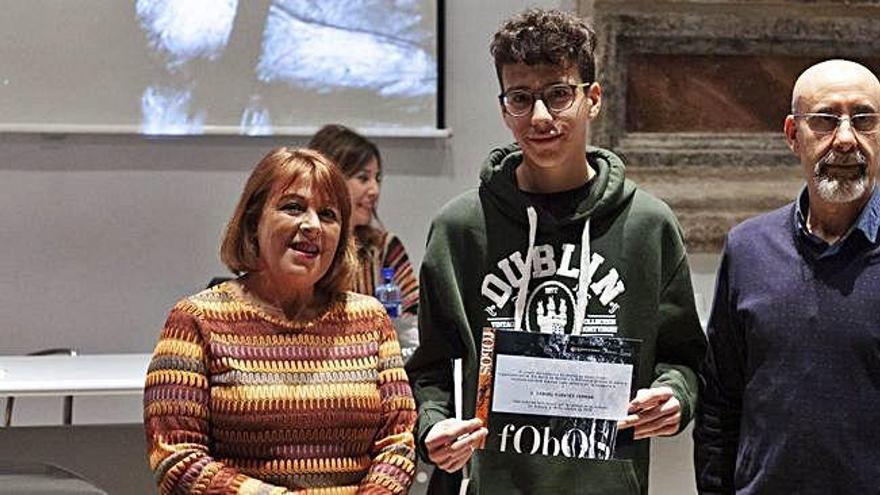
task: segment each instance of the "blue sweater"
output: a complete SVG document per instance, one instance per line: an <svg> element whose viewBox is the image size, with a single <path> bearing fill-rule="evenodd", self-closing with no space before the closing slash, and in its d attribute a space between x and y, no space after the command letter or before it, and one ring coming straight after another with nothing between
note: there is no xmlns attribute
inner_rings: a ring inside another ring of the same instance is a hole
<svg viewBox="0 0 880 495"><path fill-rule="evenodd" d="M818 246L799 225L796 203L740 224L729 233L718 277L715 300L708 328L709 351L701 374L701 396L694 435L697 484L703 494L880 494L880 250L877 243L877 214L880 203L876 192L852 231L836 246Z"/></svg>

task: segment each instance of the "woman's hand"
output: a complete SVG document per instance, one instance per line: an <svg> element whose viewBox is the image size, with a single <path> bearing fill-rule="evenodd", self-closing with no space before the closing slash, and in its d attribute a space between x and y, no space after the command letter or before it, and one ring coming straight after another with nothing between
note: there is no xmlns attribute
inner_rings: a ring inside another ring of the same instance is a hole
<svg viewBox="0 0 880 495"><path fill-rule="evenodd" d="M478 418L465 421L453 418L449 418L436 423L431 429L425 439L429 459L441 469L450 473L460 470L470 459L476 448L480 448L489 432Z"/></svg>

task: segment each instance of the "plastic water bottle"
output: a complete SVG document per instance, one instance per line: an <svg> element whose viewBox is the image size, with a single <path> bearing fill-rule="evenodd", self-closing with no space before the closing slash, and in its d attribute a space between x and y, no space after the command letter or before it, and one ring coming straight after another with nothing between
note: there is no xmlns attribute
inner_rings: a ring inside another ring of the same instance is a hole
<svg viewBox="0 0 880 495"><path fill-rule="evenodd" d="M383 283L376 287L375 292L375 297L382 303L391 319L395 320L401 315L401 292L399 287L394 283L393 278L394 272L393 268L386 267L382 269Z"/></svg>

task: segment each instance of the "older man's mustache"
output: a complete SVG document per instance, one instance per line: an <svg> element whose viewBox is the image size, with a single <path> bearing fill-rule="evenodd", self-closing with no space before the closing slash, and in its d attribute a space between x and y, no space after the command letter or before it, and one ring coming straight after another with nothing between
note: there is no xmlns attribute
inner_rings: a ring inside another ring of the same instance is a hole
<svg viewBox="0 0 880 495"><path fill-rule="evenodd" d="M847 153L838 153L832 150L822 157L816 164L814 171L815 176L821 178L828 177L828 167L858 167L858 174L860 178L867 176L867 160L863 153L859 150L855 150Z"/></svg>

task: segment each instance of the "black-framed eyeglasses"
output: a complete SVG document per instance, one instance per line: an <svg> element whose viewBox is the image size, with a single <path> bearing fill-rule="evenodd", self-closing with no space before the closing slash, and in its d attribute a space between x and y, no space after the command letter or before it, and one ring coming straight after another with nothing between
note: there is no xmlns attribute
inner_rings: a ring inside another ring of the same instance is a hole
<svg viewBox="0 0 880 495"><path fill-rule="evenodd" d="M532 112L536 100L541 100L551 112L558 113L570 109L575 99L577 90L593 83L586 82L577 84L565 83L556 83L536 91L521 89L512 89L501 93L498 97L506 112L514 117L524 116Z"/></svg>
<svg viewBox="0 0 880 495"><path fill-rule="evenodd" d="M804 120L811 131L817 134L830 134L836 131L844 120L848 120L852 130L861 134L872 134L880 130L880 113L862 113L851 115L840 115L825 113L802 113L791 115L795 118Z"/></svg>

